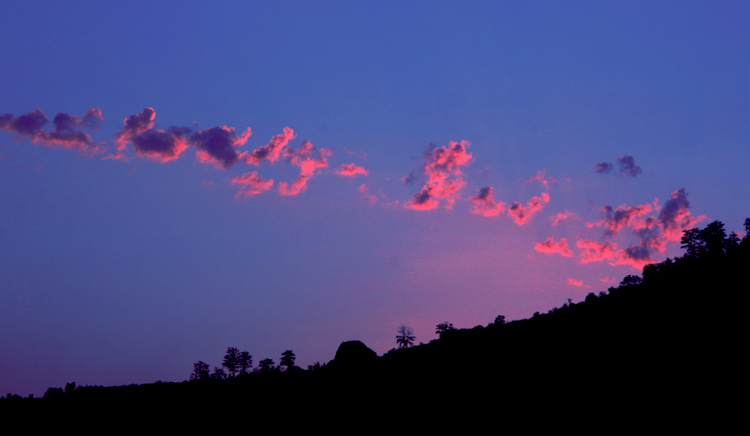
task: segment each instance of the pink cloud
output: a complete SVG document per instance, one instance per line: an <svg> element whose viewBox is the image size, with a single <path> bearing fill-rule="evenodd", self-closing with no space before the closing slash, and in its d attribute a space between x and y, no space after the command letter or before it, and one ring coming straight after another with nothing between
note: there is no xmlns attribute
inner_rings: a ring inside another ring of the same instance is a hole
<svg viewBox="0 0 750 436"><path fill-rule="evenodd" d="M544 208L544 205L550 201L550 196L546 193L542 193L541 196L536 196L532 198L526 206L522 206L519 202L514 202L508 209L508 213L515 221L518 225L523 225L532 217Z"/></svg>
<svg viewBox="0 0 750 436"><path fill-rule="evenodd" d="M335 170L336 174L344 176L351 176L362 175L367 176L368 174L367 170L362 167L358 166L353 163L348 164L344 164L339 168Z"/></svg>
<svg viewBox="0 0 750 436"><path fill-rule="evenodd" d="M624 205L616 208L607 206L602 209L605 215L603 219L594 223L586 223L589 228L596 226L605 228L605 238L609 239L625 229L630 229L639 239L638 243L615 252L608 252L607 259L613 265L629 265L636 269L640 269L644 266L654 261L653 256L654 252L666 252L667 242L676 242L680 240L683 231L692 228L703 216L693 217L688 209L689 205L684 189L680 189L673 192L669 201L661 209L657 198L653 203L629 207ZM595 260L604 260L591 253L596 251L592 247L589 258ZM658 215L648 215L658 211Z"/></svg>
<svg viewBox="0 0 750 436"><path fill-rule="evenodd" d="M264 146L259 147L245 157L245 163L259 165L262 161L266 160L272 163L277 161L281 156L284 148L295 136L293 129L286 127L283 130L283 134L276 135Z"/></svg>
<svg viewBox="0 0 750 436"><path fill-rule="evenodd" d="M607 242L602 243L592 240L585 239L583 240L578 240L576 246L582 250L581 257L580 259L583 264L616 258L616 253L617 245L613 243Z"/></svg>
<svg viewBox="0 0 750 436"><path fill-rule="evenodd" d="M620 232L624 228L630 226L639 218L650 213L654 210L654 206L650 204L629 207L623 205L614 209L610 206L603 207L602 212L606 215L603 219L594 223L586 223L589 228L596 226L604 227L609 235L614 235ZM658 200L653 203L656 204Z"/></svg>
<svg viewBox="0 0 750 436"><path fill-rule="evenodd" d="M564 211L566 212L559 213L552 217L550 217L551 224L552 226L556 226L558 225L560 221L569 219L577 216L576 215L575 213L568 211Z"/></svg>
<svg viewBox="0 0 750 436"><path fill-rule="evenodd" d="M683 231L691 229L700 221L706 218L705 216L692 217L689 209L689 202L687 199L687 194L684 189L678 189L671 194L671 199L664 205L659 214L658 220L663 232L664 237L669 241L674 242L680 241Z"/></svg>
<svg viewBox="0 0 750 436"><path fill-rule="evenodd" d="M258 176L257 172L253 171L253 172L243 174L232 178L231 183L240 186L240 189L235 196L235 198L239 198L243 195L247 198L270 190L274 182L272 179L266 181L262 177Z"/></svg>
<svg viewBox="0 0 750 436"><path fill-rule="evenodd" d="M378 201L377 197L373 194L371 194L368 187L364 184L362 184L358 189L360 193L361 196L366 199L371 203L375 203Z"/></svg>
<svg viewBox="0 0 750 436"><path fill-rule="evenodd" d="M477 195L469 199L475 204L471 212L472 213L488 217L497 216L505 210L505 203L496 201L493 192L493 188L488 186L480 189Z"/></svg>
<svg viewBox="0 0 750 436"><path fill-rule="evenodd" d="M565 257L571 257L572 253L569 248L566 238L562 238L557 242L555 242L553 237L549 237L545 242L540 242L535 245L535 250L543 253L550 254L559 254Z"/></svg>
<svg viewBox="0 0 750 436"><path fill-rule="evenodd" d="M74 149L85 154L95 154L99 149L93 142L90 135L80 129L94 131L98 129L98 122L103 119L100 109L90 108L81 118L64 113L58 113L53 120L54 127L49 133L42 127L50 121L44 112L38 109L18 117L8 114L0 115L0 130L4 130L22 137L27 137L35 144L41 144L45 146L59 146L69 149Z"/></svg>
<svg viewBox="0 0 750 436"><path fill-rule="evenodd" d="M328 149L322 148L317 152L310 141L304 141L298 150L290 147L284 151L285 156L289 159L290 163L300 168L300 174L295 181L290 184L283 182L279 182L279 194L286 196L292 196L297 195L307 189L307 183L314 174L317 169L328 167L327 159L333 152ZM311 157L316 153L318 157Z"/></svg>
<svg viewBox="0 0 750 436"><path fill-rule="evenodd" d="M568 284L578 287L583 287L584 285L583 281L577 280L572 278L568 278Z"/></svg>
<svg viewBox="0 0 750 436"><path fill-rule="evenodd" d="M541 183L544 188L548 190L550 186L557 186L557 182L555 178L546 176L546 169L538 171L536 176L530 178L520 183L532 183L536 182Z"/></svg>
<svg viewBox="0 0 750 436"><path fill-rule="evenodd" d="M455 195L465 184L462 178L456 176L462 175L461 168L472 163L472 155L468 153L467 148L471 144L467 141L450 142L448 146L439 148L431 144L427 147L424 156L423 172L428 178L427 182L419 193L415 194L412 200L404 204L406 208L417 210L429 210L437 208L441 200L445 200L447 209L452 209L455 202Z"/></svg>

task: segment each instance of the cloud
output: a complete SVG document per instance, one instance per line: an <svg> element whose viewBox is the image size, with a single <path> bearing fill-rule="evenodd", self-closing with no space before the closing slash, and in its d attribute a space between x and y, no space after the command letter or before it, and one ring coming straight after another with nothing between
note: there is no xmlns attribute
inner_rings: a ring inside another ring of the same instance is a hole
<svg viewBox="0 0 750 436"><path fill-rule="evenodd" d="M703 216L693 217L688 209L690 205L684 187L675 191L671 195L671 199L667 201L659 213L658 220L663 232L664 237L669 241L675 242L680 240L682 236L682 232L693 228L697 222L706 218Z"/></svg>
<svg viewBox="0 0 750 436"><path fill-rule="evenodd" d="M181 127L171 127L166 131L158 129L146 131L132 138L132 143L135 149L136 155L163 162L167 162L178 159L180 154L188 147L188 136L191 132L189 128Z"/></svg>
<svg viewBox="0 0 750 436"><path fill-rule="evenodd" d="M245 162L248 164L260 165L261 162L266 160L273 163L279 160L285 147L295 136L293 129L285 127L282 134L276 135L264 146L259 147L245 157Z"/></svg>
<svg viewBox="0 0 750 436"><path fill-rule="evenodd" d="M577 280L572 278L568 278L567 283L573 286L579 287L583 287L584 286L584 282L580 280Z"/></svg>
<svg viewBox="0 0 750 436"><path fill-rule="evenodd" d="M493 188L488 186L480 189L477 195L469 199L475 204L471 212L472 213L488 217L497 216L505 210L505 203L496 201L493 192Z"/></svg>
<svg viewBox="0 0 750 436"><path fill-rule="evenodd" d="M550 196L546 193L542 193L541 196L534 196L525 207L518 202L514 202L508 209L508 213L515 221L518 225L523 225L532 217L544 208L544 205L550 201Z"/></svg>
<svg viewBox="0 0 750 436"><path fill-rule="evenodd" d="M190 136L190 142L197 147L196 155L199 160L204 163L210 163L220 168L225 169L229 168L247 154L247 152L237 152L236 148L245 144L248 140L251 134L251 130L249 126L242 134L236 135L234 127L220 126L196 132Z"/></svg>
<svg viewBox="0 0 750 436"><path fill-rule="evenodd" d="M635 165L633 156L626 155L616 158L619 168L619 175L624 176L636 177L642 173L642 169L638 166Z"/></svg>
<svg viewBox="0 0 750 436"><path fill-rule="evenodd" d="M542 184L545 189L549 189L550 186L557 186L558 184L555 178L550 176L551 177L546 177L546 168L537 172L537 175L530 178L526 180L521 182L522 184L527 183L531 183L538 182Z"/></svg>
<svg viewBox="0 0 750 436"><path fill-rule="evenodd" d="M560 221L565 220L576 217L575 213L568 211L563 212L559 213L552 217L550 217L551 224L552 226L556 226L558 225Z"/></svg>
<svg viewBox="0 0 750 436"><path fill-rule="evenodd" d="M300 167L300 174L295 181L290 184L283 182L279 182L279 194L286 196L292 196L297 195L307 189L307 183L314 174L317 169L328 167L327 159L332 153L330 149L321 148L318 152L310 141L304 141L298 150L290 147L285 150L284 154L292 165ZM311 157L316 153L318 157Z"/></svg>
<svg viewBox="0 0 750 436"><path fill-rule="evenodd" d="M545 242L540 242L535 245L535 250L546 254L559 254L565 257L571 257L573 254L569 248L566 238L562 238L557 242L555 242L553 237L549 237Z"/></svg>
<svg viewBox="0 0 750 436"><path fill-rule="evenodd" d="M612 163L602 162L595 164L595 169L593 170L597 173L603 174L611 172L614 168Z"/></svg>
<svg viewBox="0 0 750 436"><path fill-rule="evenodd" d="M361 196L366 199L371 203L375 203L378 201L376 196L375 195L370 193L369 188L364 184L363 184L358 188L358 192L359 191Z"/></svg>
<svg viewBox="0 0 750 436"><path fill-rule="evenodd" d="M178 159L180 155L188 146L188 136L192 131L187 127L171 127L166 131L159 129L155 129L155 112L153 108L147 106L139 114L131 115L123 120L123 128L118 131L115 136L116 148L116 154L104 158L126 160L125 151L130 143L134 147L135 155L162 162L167 162Z"/></svg>
<svg viewBox="0 0 750 436"><path fill-rule="evenodd" d="M617 235L623 228L631 226L637 219L653 211L655 206L649 204L629 207L624 205L613 209L609 204L605 206L600 210L606 215L603 219L594 223L589 222L586 226L590 228L596 226L604 227L608 236Z"/></svg>
<svg viewBox="0 0 750 436"><path fill-rule="evenodd" d="M70 149L75 149L82 153L91 154L98 152L98 148L93 142L90 135L82 130L98 131L98 122L103 119L100 109L90 108L81 118L61 112L57 114L53 121L54 127L49 133L42 127L50 121L41 109L36 109L32 112L16 117L11 114L0 115L0 129L20 136L29 138L35 144L40 143L45 146L60 146Z"/></svg>
<svg viewBox="0 0 750 436"><path fill-rule="evenodd" d="M610 242L605 242L601 243L590 239L577 240L577 247L582 250L580 259L583 264L617 258L616 257L616 253L617 245Z"/></svg>
<svg viewBox="0 0 750 436"><path fill-rule="evenodd" d="M335 170L335 173L342 176L349 176L354 177L352 176L362 175L367 176L368 174L367 170L362 167L358 166L353 163L348 164L344 164L339 168Z"/></svg>
<svg viewBox="0 0 750 436"><path fill-rule="evenodd" d="M133 115L124 119L123 128L119 130L115 136L117 154L105 157L109 159L115 159L126 160L125 151L130 143L134 147L135 155L163 162L167 162L178 159L182 152L192 145L196 147L196 156L200 162L212 164L221 169L228 169L241 159L248 152L239 152L235 149L245 144L251 135L251 131L249 127L238 136L233 127L219 126L193 132L189 127L170 127L166 130L156 129L154 108L146 107L138 114Z"/></svg>
<svg viewBox="0 0 750 436"><path fill-rule="evenodd" d="M626 155L615 158L619 169L618 174L621 176L636 177L642 173L642 168L634 164L634 157L627 155ZM613 171L615 166L611 163L605 162L596 163L594 170L596 173L605 174Z"/></svg>
<svg viewBox="0 0 750 436"><path fill-rule="evenodd" d="M117 145L117 154L111 157L120 159L124 158L124 152L128 144L132 143L133 138L151 129L155 126L155 112L153 108L147 107L142 110L141 113L128 117L123 120L124 127L118 131L114 138Z"/></svg>
<svg viewBox="0 0 750 436"><path fill-rule="evenodd" d="M471 144L467 141L450 142L448 146L439 148L432 144L428 145L423 156L424 162L422 170L428 179L421 191L414 196L412 200L404 204L406 208L417 210L429 210L437 208L440 202L444 200L446 209L452 209L456 194L465 184L462 178L458 177L462 174L461 167L471 164L473 160L467 149Z"/></svg>
<svg viewBox="0 0 750 436"><path fill-rule="evenodd" d="M667 243L680 241L683 231L692 228L703 216L693 217L689 210L689 203L684 189L678 189L671 194L671 199L660 209L658 198L651 204L645 204L637 206L620 206L614 209L610 206L605 206L601 211L606 215L603 219L595 223L586 223L589 228L596 226L603 227L605 231L604 237L609 240L625 229L629 230L637 237L639 242L621 250L615 250L616 246L612 243L611 250L604 253L603 245L596 246L592 241L578 241L585 246L588 251L582 256L582 263L599 260L607 260L613 265L629 265L637 269L653 262L655 252L666 252ZM649 215L653 213L658 213L658 215Z"/></svg>
<svg viewBox="0 0 750 436"><path fill-rule="evenodd" d="M235 198L239 198L243 195L247 198L264 192L270 190L274 182L272 179L266 181L262 177L258 176L257 172L253 171L245 174L233 177L230 183L240 185L240 189L235 196Z"/></svg>

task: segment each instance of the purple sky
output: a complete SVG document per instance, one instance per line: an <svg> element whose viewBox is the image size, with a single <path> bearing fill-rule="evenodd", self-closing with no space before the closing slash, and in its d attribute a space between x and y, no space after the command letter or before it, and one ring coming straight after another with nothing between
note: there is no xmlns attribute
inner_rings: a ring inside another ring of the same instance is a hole
<svg viewBox="0 0 750 436"><path fill-rule="evenodd" d="M719 219L731 230L741 230L750 197L750 55L750 5L733 2L410 2L295 2L222 3L219 7L200 2L130 2L117 9L107 2L5 2L0 19L0 295L0 394L41 395L49 386L126 384L185 380L199 359L218 366L228 346L250 351L256 361L293 349L301 366L331 360L340 342L357 338L381 354L394 347L397 325L412 326L419 342L433 340L435 325L446 320L461 328L488 324L499 314L516 320L607 289L648 262L678 255L680 230Z"/></svg>

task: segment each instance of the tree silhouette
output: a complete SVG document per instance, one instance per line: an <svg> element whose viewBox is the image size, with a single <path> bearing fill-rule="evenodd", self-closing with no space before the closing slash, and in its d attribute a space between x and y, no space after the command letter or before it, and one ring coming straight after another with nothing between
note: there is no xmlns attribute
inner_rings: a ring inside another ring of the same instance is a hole
<svg viewBox="0 0 750 436"><path fill-rule="evenodd" d="M223 361L222 366L226 368L229 373L231 377L235 377L238 370L239 356L239 350L234 347L229 347L224 357Z"/></svg>
<svg viewBox="0 0 750 436"><path fill-rule="evenodd" d="M397 334L396 338L399 348L407 348L413 345L414 341L417 337L413 334L413 330L411 328L404 325L400 325L397 330Z"/></svg>
<svg viewBox="0 0 750 436"><path fill-rule="evenodd" d="M702 254L705 250L705 243L702 237L701 231L698 228L683 231L683 235L681 238L681 248L686 249L686 256L691 257L696 257Z"/></svg>
<svg viewBox="0 0 750 436"><path fill-rule="evenodd" d="M448 322L444 322L439 324L436 326L436 333L440 336L438 337L442 337L444 333L451 331L455 331L456 329L453 325L453 324Z"/></svg>
<svg viewBox="0 0 750 436"><path fill-rule="evenodd" d="M214 368L213 372L210 377L211 379L222 380L227 378L227 375L223 368L215 367Z"/></svg>
<svg viewBox="0 0 750 436"><path fill-rule="evenodd" d="M296 357L292 350L287 350L282 353L282 355L279 366L287 368L284 370L288 371L296 367L294 365Z"/></svg>
<svg viewBox="0 0 750 436"><path fill-rule="evenodd" d="M493 322L492 321L491 325L496 326L504 325L506 323L504 315L497 315Z"/></svg>
<svg viewBox="0 0 750 436"><path fill-rule="evenodd" d="M248 351L243 351L238 354L237 361L237 368L239 372L239 375L244 375L249 373L249 369L252 368L252 357Z"/></svg>
<svg viewBox="0 0 750 436"><path fill-rule="evenodd" d="M257 372L264 373L274 371L278 368L276 368L273 360L269 358L267 358L260 361L257 368L256 369Z"/></svg>
<svg viewBox="0 0 750 436"><path fill-rule="evenodd" d="M198 362L194 364L194 370L190 376L190 380L206 380L210 378L210 368L208 364L202 361L198 361Z"/></svg>

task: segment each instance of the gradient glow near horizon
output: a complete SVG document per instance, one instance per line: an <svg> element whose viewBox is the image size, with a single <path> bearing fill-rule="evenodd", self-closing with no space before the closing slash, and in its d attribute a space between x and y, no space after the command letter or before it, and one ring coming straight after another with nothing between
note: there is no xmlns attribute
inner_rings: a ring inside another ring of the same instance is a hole
<svg viewBox="0 0 750 436"><path fill-rule="evenodd" d="M680 231L719 219L731 230L741 230L750 197L750 30L745 23L750 6L731 2L679 2L538 2L408 3L296 2L210 7L198 2L129 3L126 9L93 2L7 2L0 20L0 258L0 393L34 394L75 381L79 385L114 385L185 380L199 359L218 367L228 346L250 351L255 363L293 349L301 366L331 360L340 342L357 338L380 354L395 346L396 326L407 324L422 343L436 338L435 325L446 320L460 328L487 324L500 314L518 320L607 289L645 264L680 255Z"/></svg>

